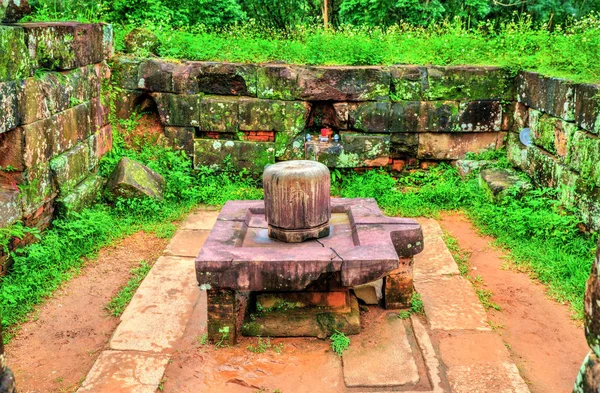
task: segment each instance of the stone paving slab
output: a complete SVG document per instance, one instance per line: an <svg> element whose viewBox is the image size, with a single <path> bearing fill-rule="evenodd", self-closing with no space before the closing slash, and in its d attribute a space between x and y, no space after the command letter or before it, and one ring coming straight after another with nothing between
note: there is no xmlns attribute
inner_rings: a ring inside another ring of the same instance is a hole
<svg viewBox="0 0 600 393"><path fill-rule="evenodd" d="M167 247L164 253L166 255L196 258L207 237L210 232L209 230L193 230L181 229L176 232Z"/></svg>
<svg viewBox="0 0 600 393"><path fill-rule="evenodd" d="M486 314L470 282L460 276L445 276L429 279L415 280L415 288L421 296L423 302L426 315L432 330L479 330L483 331L490 330L487 320Z"/></svg>
<svg viewBox="0 0 600 393"><path fill-rule="evenodd" d="M180 229L191 230L211 230L217 220L218 214L219 216L219 211L203 210L198 210L187 217L181 225Z"/></svg>
<svg viewBox="0 0 600 393"><path fill-rule="evenodd" d="M76 393L156 393L169 360L167 355L154 354L122 351L103 351L88 374L86 379Z"/></svg>
<svg viewBox="0 0 600 393"><path fill-rule="evenodd" d="M199 297L199 292L195 278L194 259L190 258L164 256L159 258L152 268L150 273L142 283L130 303L121 317L121 322L115 331L109 343L110 349L160 352L171 348L173 343L183 334L194 305Z"/></svg>
<svg viewBox="0 0 600 393"><path fill-rule="evenodd" d="M406 329L402 320L395 314L390 315L382 315L383 319L376 322L379 326L375 328L379 334L375 337L365 333L352 337L351 347L343 354L343 368L344 380L347 387L388 387L413 385L419 382L419 374L412 350L408 341Z"/></svg>
<svg viewBox="0 0 600 393"><path fill-rule="evenodd" d="M443 231L440 226L438 222L434 219L430 218L418 218L417 220L422 228L424 238L433 237L443 237Z"/></svg>
<svg viewBox="0 0 600 393"><path fill-rule="evenodd" d="M413 269L414 279L418 280L422 277L430 276L434 275L438 276L447 275L457 275L460 273L457 265L441 236L434 236L430 235L424 237L424 250L419 254L415 255L414 260L414 265Z"/></svg>

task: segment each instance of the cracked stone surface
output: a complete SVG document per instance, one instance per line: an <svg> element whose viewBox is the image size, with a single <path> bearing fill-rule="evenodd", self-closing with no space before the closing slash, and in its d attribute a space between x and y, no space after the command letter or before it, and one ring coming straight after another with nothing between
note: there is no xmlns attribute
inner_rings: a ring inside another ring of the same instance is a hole
<svg viewBox="0 0 600 393"><path fill-rule="evenodd" d="M104 351L99 357L87 376L81 387L77 392L80 393L118 393L124 392L131 393L155 393L158 388L162 378L164 371L169 359L167 355L152 354L121 351Z"/></svg>

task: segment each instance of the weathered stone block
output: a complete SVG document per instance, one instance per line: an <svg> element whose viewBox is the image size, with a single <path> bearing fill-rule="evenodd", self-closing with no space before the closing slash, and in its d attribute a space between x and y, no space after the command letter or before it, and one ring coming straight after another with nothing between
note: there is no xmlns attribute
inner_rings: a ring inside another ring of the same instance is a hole
<svg viewBox="0 0 600 393"><path fill-rule="evenodd" d="M460 176L464 179L468 178L471 174L481 170L493 164L489 161L483 160L457 160L454 164Z"/></svg>
<svg viewBox="0 0 600 393"><path fill-rule="evenodd" d="M386 309L393 309L410 308L414 290L413 283L413 258L401 258L399 267L384 278L384 300Z"/></svg>
<svg viewBox="0 0 600 393"><path fill-rule="evenodd" d="M600 269L600 244L596 251L596 256L591 268L591 272L586 284L585 298L584 302L585 318L585 332L587 341L594 354L598 357L600 352L600 279L599 275Z"/></svg>
<svg viewBox="0 0 600 393"><path fill-rule="evenodd" d="M138 90L140 65L143 62L139 59L122 56L118 56L113 59L112 72L111 78L113 82L123 89L132 90Z"/></svg>
<svg viewBox="0 0 600 393"><path fill-rule="evenodd" d="M503 145L504 133L491 132L491 133L484 132L480 133L419 133L419 146L417 158L422 159L445 160L454 160L463 158L467 152L479 152L491 148L498 148Z"/></svg>
<svg viewBox="0 0 600 393"><path fill-rule="evenodd" d="M138 27L135 28L127 34L124 40L125 49L125 53L144 56L148 56L150 54L156 54L160 43L158 38L155 33L145 28Z"/></svg>
<svg viewBox="0 0 600 393"><path fill-rule="evenodd" d="M303 131L310 111L310 104L305 102L289 101L265 100L249 98L241 98L239 101L239 129L243 131L268 131L283 132L295 135Z"/></svg>
<svg viewBox="0 0 600 393"><path fill-rule="evenodd" d="M257 66L250 64L243 64L212 62L189 62L185 64L192 69L190 79L196 84L196 88L201 92L206 94L246 96L256 97L257 93Z"/></svg>
<svg viewBox="0 0 600 393"><path fill-rule="evenodd" d="M201 95L185 95L166 93L152 93L151 96L155 100L161 122L164 126L190 126L192 127L200 125Z"/></svg>
<svg viewBox="0 0 600 393"><path fill-rule="evenodd" d="M365 103L349 104L348 107L348 128L365 132L390 132L390 116L391 102L363 102Z"/></svg>
<svg viewBox="0 0 600 393"><path fill-rule="evenodd" d="M39 164L37 167L27 169L24 173L23 177L23 181L19 186L21 192L20 199L22 209L25 216L32 215L42 206L56 196L57 190L56 185L53 179L53 175L48 162Z"/></svg>
<svg viewBox="0 0 600 393"><path fill-rule="evenodd" d="M3 167L11 166L18 171L22 171L47 161L52 157L52 142L50 135L56 132L57 124L51 119L47 119L0 134L0 150L3 154L0 155L0 166Z"/></svg>
<svg viewBox="0 0 600 393"><path fill-rule="evenodd" d="M14 223L19 220L22 216L22 212L21 207L19 201L19 190L12 189L0 187L0 228L7 226Z"/></svg>
<svg viewBox="0 0 600 393"><path fill-rule="evenodd" d="M137 91L123 90L115 94L115 97L111 98L111 101L110 105L114 106L114 113L117 119L130 119L132 115L136 112L141 100L145 98L149 100L153 100L153 99L141 91Z"/></svg>
<svg viewBox="0 0 600 393"><path fill-rule="evenodd" d="M220 96L204 96L200 103L200 117L199 121L201 130L211 132L237 132L239 125L239 101L236 97Z"/></svg>
<svg viewBox="0 0 600 393"><path fill-rule="evenodd" d="M472 101L460 104L459 109L457 124L454 128L464 132L488 132L501 131L502 125L502 106L499 101L483 100L478 101Z"/></svg>
<svg viewBox="0 0 600 393"><path fill-rule="evenodd" d="M104 59L108 60L113 57L115 52L114 49L114 30L112 24L102 23L103 41L103 51Z"/></svg>
<svg viewBox="0 0 600 393"><path fill-rule="evenodd" d="M124 156L119 162L107 181L106 189L113 197L132 198L141 198L148 197L158 199L162 199L165 182L163 177L149 168L142 164Z"/></svg>
<svg viewBox="0 0 600 393"><path fill-rule="evenodd" d="M416 101L394 102L391 107L391 111L390 132L426 132L453 131L456 125L457 116L459 111L458 102L452 101L430 101L424 102Z"/></svg>
<svg viewBox="0 0 600 393"><path fill-rule="evenodd" d="M37 22L35 23L24 23L16 25L25 29L26 39L29 51L38 67L53 70L67 70L101 62L103 58L103 32L100 24L86 24L74 22Z"/></svg>
<svg viewBox="0 0 600 393"><path fill-rule="evenodd" d="M389 161L389 153L390 139L389 135L374 135L342 133L340 143L324 143L313 141L306 143L306 158L318 161L332 168L378 167L386 166Z"/></svg>
<svg viewBox="0 0 600 393"><path fill-rule="evenodd" d="M518 101L532 108L569 121L575 120L575 90L574 85L565 80L556 78L545 77L537 73L523 71L518 74L517 79L517 97Z"/></svg>
<svg viewBox="0 0 600 393"><path fill-rule="evenodd" d="M141 62L139 67L137 88L143 90L152 92L175 93L173 78L174 71L182 65L177 62L160 59L151 59Z"/></svg>
<svg viewBox="0 0 600 393"><path fill-rule="evenodd" d="M106 125L90 136L87 141L89 148L90 157L89 160L89 170L91 171L96 168L101 158L107 153L112 150L113 142L112 125Z"/></svg>
<svg viewBox="0 0 600 393"><path fill-rule="evenodd" d="M164 128L164 133L168 141L169 145L175 149L182 150L192 158L194 150L194 145L195 127L174 127L168 126Z"/></svg>
<svg viewBox="0 0 600 393"><path fill-rule="evenodd" d="M394 157L416 157L418 150L418 133L403 133L395 132L390 135L390 151Z"/></svg>
<svg viewBox="0 0 600 393"><path fill-rule="evenodd" d="M522 196L527 190L531 189L531 185L527 182L523 180L512 171L505 169L493 168L491 169L485 169L480 172L479 179L479 185L486 193L492 201L499 202L508 196Z"/></svg>
<svg viewBox="0 0 600 393"><path fill-rule="evenodd" d="M31 13L31 8L29 4L28 0L0 0L0 22L5 23L15 23L19 21L22 17Z"/></svg>
<svg viewBox="0 0 600 393"><path fill-rule="evenodd" d="M29 124L41 120L49 118L51 114L47 99L45 85L47 81L45 77L43 81L36 78L28 78L21 81L18 91L17 102L18 110L21 116L21 124Z"/></svg>
<svg viewBox="0 0 600 393"><path fill-rule="evenodd" d="M196 139L194 142L194 167L197 169L203 166L212 166L220 169L224 169L223 163L227 157L230 157L232 165L237 169L246 169L253 173L262 173L267 165L275 162L274 148L275 144L268 142L254 142L223 140L207 139Z"/></svg>
<svg viewBox="0 0 600 393"><path fill-rule="evenodd" d="M383 300L383 283L384 279L383 278L376 281L369 283L353 287L352 289L357 298L366 304L371 305L378 305L381 300Z"/></svg>
<svg viewBox="0 0 600 393"><path fill-rule="evenodd" d="M577 130L577 126L562 119L550 116L536 110L530 108L529 113L529 125L531 132L532 142L545 150L562 158L564 163L569 159L568 155L571 145L571 140L574 134Z"/></svg>
<svg viewBox="0 0 600 393"><path fill-rule="evenodd" d="M275 157L279 160L301 160L305 159L305 139L304 135L299 135L293 138L289 134L285 133L277 133L275 137Z"/></svg>
<svg viewBox="0 0 600 393"><path fill-rule="evenodd" d="M0 26L0 51L3 55L0 58L0 82L14 80L21 78L30 76L33 72L33 68L26 44L24 31L22 28L13 26Z"/></svg>
<svg viewBox="0 0 600 393"><path fill-rule="evenodd" d="M575 87L575 121L580 127L595 134L600 133L600 89L598 85L584 84L580 84Z"/></svg>
<svg viewBox="0 0 600 393"><path fill-rule="evenodd" d="M76 106L58 114L47 120L55 124L51 129L54 132L49 132L48 134L52 148L52 155L55 156L62 153L76 145L78 142L88 138L92 131L91 122L91 104L88 102Z"/></svg>
<svg viewBox="0 0 600 393"><path fill-rule="evenodd" d="M236 315L236 309L235 292L231 290L221 289L209 289L207 292L207 332L208 338L211 343L225 346L230 345L235 345L236 341L237 320Z"/></svg>
<svg viewBox="0 0 600 393"><path fill-rule="evenodd" d="M450 66L446 67L427 67L427 76L428 86L425 90L425 98L429 100L446 100L469 101L497 99L505 99L512 100L514 96L514 77L509 70L497 67L469 66Z"/></svg>
<svg viewBox="0 0 600 393"><path fill-rule="evenodd" d="M64 195L68 194L84 179L89 175L89 148L87 143L81 143L68 151L54 158L50 162L50 167L53 172L61 194Z"/></svg>
<svg viewBox="0 0 600 393"><path fill-rule="evenodd" d="M325 67L307 67L300 70L297 81L298 85L298 93L296 99L312 101L365 101L389 99L391 78L389 70L383 67L348 67L329 66Z"/></svg>
<svg viewBox="0 0 600 393"><path fill-rule="evenodd" d="M519 138L519 134L510 131L507 135L507 140L506 144L507 148L507 157L510 162L516 167L520 168L521 170L525 171L528 166L527 155L527 147L521 143Z"/></svg>
<svg viewBox="0 0 600 393"><path fill-rule="evenodd" d="M575 382L573 393L595 393L600 391L600 359L594 352L590 352L586 358L585 358Z"/></svg>
<svg viewBox="0 0 600 393"><path fill-rule="evenodd" d="M390 96L395 101L422 101L424 86L427 82L427 70L425 67L421 67L406 65L390 66L391 80L391 89Z"/></svg>
<svg viewBox="0 0 600 393"><path fill-rule="evenodd" d="M72 192L59 198L55 201L59 214L65 214L69 212L76 212L80 211L87 206L90 206L97 198L104 184L104 180L102 177L95 175L90 175L72 190Z"/></svg>
<svg viewBox="0 0 600 393"><path fill-rule="evenodd" d="M21 124L22 115L19 111L17 96L17 83L14 81L8 82L0 83L0 134L12 129Z"/></svg>
<svg viewBox="0 0 600 393"><path fill-rule="evenodd" d="M597 137L582 131L576 131L573 135L572 142L569 154L569 165L575 170L579 172L583 180L590 185L600 186L600 166L598 166L598 162L600 162L600 139Z"/></svg>
<svg viewBox="0 0 600 393"><path fill-rule="evenodd" d="M300 69L298 67L287 65L264 65L257 69L257 98L284 100L295 100L299 95L299 90L298 81Z"/></svg>

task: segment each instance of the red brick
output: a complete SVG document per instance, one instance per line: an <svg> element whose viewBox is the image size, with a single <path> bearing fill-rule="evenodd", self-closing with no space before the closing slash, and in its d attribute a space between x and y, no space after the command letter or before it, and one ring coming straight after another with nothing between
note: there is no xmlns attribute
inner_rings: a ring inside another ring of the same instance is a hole
<svg viewBox="0 0 600 393"><path fill-rule="evenodd" d="M392 170L395 171L400 172L404 169L406 165L406 161L404 160L393 159L391 165L392 163Z"/></svg>

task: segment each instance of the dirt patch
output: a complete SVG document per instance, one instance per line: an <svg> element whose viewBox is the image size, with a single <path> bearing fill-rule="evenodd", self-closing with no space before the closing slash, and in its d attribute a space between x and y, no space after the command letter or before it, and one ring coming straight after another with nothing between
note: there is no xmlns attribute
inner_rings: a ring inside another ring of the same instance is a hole
<svg viewBox="0 0 600 393"><path fill-rule="evenodd" d="M113 246L100 251L98 258L86 264L81 273L62 288L49 300L35 311L32 320L23 324L20 331L7 347L8 363L15 373L20 393L65 392L73 392L84 379L97 357L106 346L107 341L119 322L118 318L108 316L104 308L109 301L128 280L132 268L138 266L140 261L145 260L153 263L165 248L168 240L160 239L140 231Z"/></svg>
<svg viewBox="0 0 600 393"><path fill-rule="evenodd" d="M479 235L466 218L458 214L445 214L440 221L441 227L457 238L460 247L471 252L470 263L472 276L481 275L487 287L493 294L492 300L501 307L502 311L488 311L488 318L497 329L510 351L512 359L529 385L532 393L571 392L580 366L588 350L582 326L571 319L568 306L560 304L548 298L544 286L531 280L526 274L501 268L505 264L504 253L490 246L492 238Z"/></svg>

